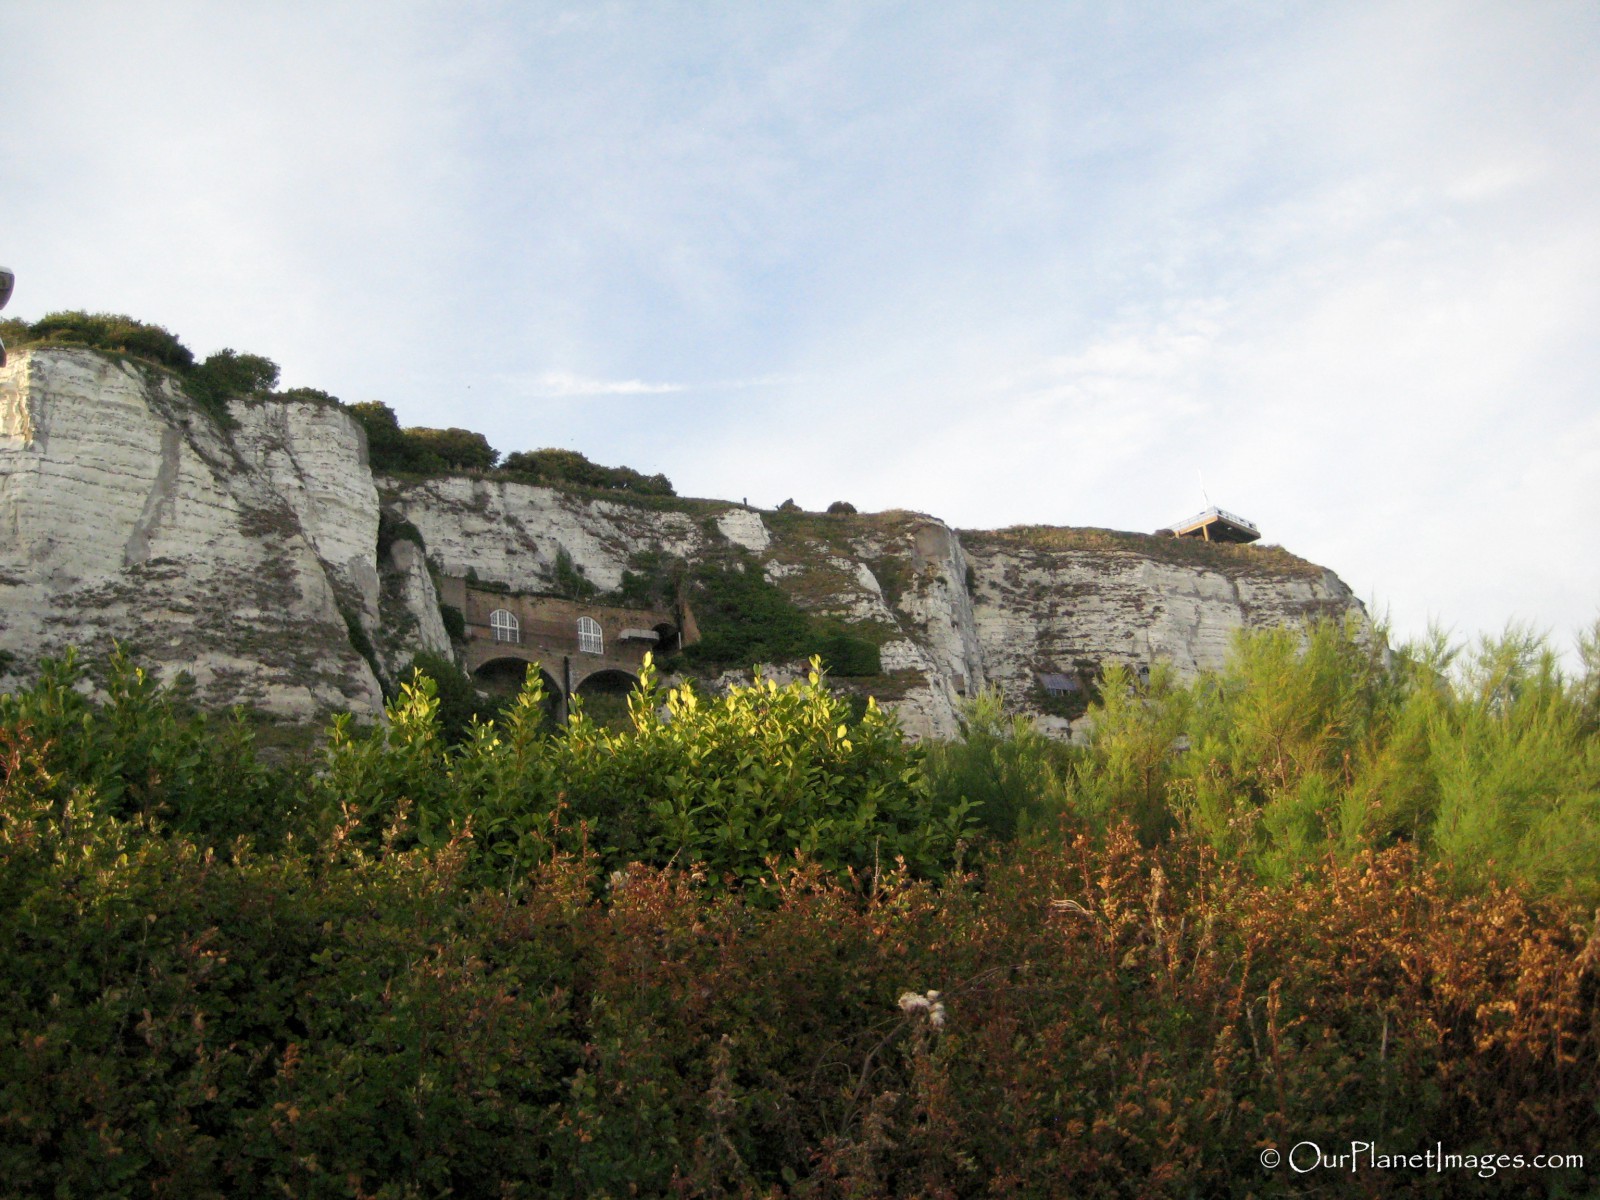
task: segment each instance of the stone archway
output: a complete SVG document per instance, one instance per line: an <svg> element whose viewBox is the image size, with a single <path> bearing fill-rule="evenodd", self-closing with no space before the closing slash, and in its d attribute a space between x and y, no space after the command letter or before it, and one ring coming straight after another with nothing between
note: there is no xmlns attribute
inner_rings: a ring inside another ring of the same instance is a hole
<svg viewBox="0 0 1600 1200"><path fill-rule="evenodd" d="M599 724L619 729L628 723L627 697L638 686L639 678L629 671L618 668L603 668L585 675L575 687L573 695L581 700L584 711Z"/></svg>
<svg viewBox="0 0 1600 1200"><path fill-rule="evenodd" d="M558 678L539 661L517 654L506 654L486 660L479 664L471 674L475 685L493 697L509 702L520 692L530 671L537 671L542 678L545 696L544 707L548 719L552 724L560 722L565 717L566 698Z"/></svg>

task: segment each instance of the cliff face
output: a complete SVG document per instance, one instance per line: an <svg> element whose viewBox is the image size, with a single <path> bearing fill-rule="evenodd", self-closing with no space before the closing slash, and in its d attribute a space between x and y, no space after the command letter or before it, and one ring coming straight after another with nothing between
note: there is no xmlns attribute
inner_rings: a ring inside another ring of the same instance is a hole
<svg viewBox="0 0 1600 1200"><path fill-rule="evenodd" d="M1234 629L1300 622L1308 617L1361 611L1334 575L1272 548L1206 546L1097 531L1050 529L959 534L931 517L902 512L848 516L758 512L725 502L620 497L613 500L489 478L372 479L360 427L337 405L279 398L234 402L225 429L160 373L85 350L37 350L18 354L0 373L0 648L15 657L16 671L71 644L96 655L120 637L165 675L188 670L207 704L253 703L286 717L311 718L339 708L376 715L382 702L376 670L392 681L417 650L451 654L429 568L519 592L553 591L567 571L608 592L648 560L735 561L781 587L799 606L879 645L883 674L853 685L897 708L911 732L950 736L962 695L996 684L1015 708L1038 708L1037 674L1168 661L1183 675L1223 662ZM380 539L380 510L401 534Z"/></svg>
<svg viewBox="0 0 1600 1200"><path fill-rule="evenodd" d="M232 437L193 405L168 378L87 350L18 353L0 373L0 647L24 664L74 645L91 657L108 653L113 637L130 642L141 661L168 675L189 671L202 701L219 707L243 701L287 717L309 717L342 707L370 711L381 702L377 679L352 645L340 604L361 616L371 587L353 546L360 533L338 528L343 520L376 528L377 506L358 431L343 414L309 405L277 405L259 412L242 405Z"/></svg>
<svg viewBox="0 0 1600 1200"><path fill-rule="evenodd" d="M1363 608L1336 575L1271 547L1216 545L1094 530L1036 529L963 534L974 570L974 615L984 663L1012 706L1036 709L1041 698L1036 673L1087 670L1115 662L1137 670L1163 661L1183 680L1224 663L1237 630L1299 625L1320 617L1367 619ZM1067 722L1045 714L1039 720L1048 731L1062 732Z"/></svg>
<svg viewBox="0 0 1600 1200"><path fill-rule="evenodd" d="M738 547L804 609L862 631L880 644L883 675L861 684L895 708L909 731L942 738L955 734L962 695L998 685L1012 708L1034 712L1046 729L1064 736L1069 721L1042 711L1038 672L1091 674L1102 665L1121 662L1135 669L1165 661L1182 678L1224 663L1235 630L1299 624L1316 617L1366 614L1334 574L1271 547L1223 546L1105 531L1054 529L958 533L932 517L904 512L844 516L759 512L726 503L686 501L670 504L598 500L510 482L452 478L413 483L381 480L384 500L417 526L438 569L526 592L554 587L559 554L600 589L614 589L641 551L658 550L695 563Z"/></svg>

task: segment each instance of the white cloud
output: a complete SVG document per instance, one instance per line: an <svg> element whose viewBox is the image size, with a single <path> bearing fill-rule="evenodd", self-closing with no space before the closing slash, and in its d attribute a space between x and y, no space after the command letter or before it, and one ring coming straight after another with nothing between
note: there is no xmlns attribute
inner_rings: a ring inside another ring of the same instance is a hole
<svg viewBox="0 0 1600 1200"><path fill-rule="evenodd" d="M673 383L653 383L640 380L604 380L587 378L567 373L553 372L538 376L532 383L531 394L544 397L657 395L685 391L685 385Z"/></svg>

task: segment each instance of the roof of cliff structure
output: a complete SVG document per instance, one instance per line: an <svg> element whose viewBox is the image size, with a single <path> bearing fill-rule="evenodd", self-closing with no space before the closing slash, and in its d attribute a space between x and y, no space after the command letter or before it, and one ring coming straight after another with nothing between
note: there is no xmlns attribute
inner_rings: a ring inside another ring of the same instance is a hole
<svg viewBox="0 0 1600 1200"><path fill-rule="evenodd" d="M1206 542L1253 543L1261 538L1260 528L1247 519L1212 505L1202 512L1175 524L1166 530L1157 531L1158 535L1168 533L1175 537L1199 538Z"/></svg>

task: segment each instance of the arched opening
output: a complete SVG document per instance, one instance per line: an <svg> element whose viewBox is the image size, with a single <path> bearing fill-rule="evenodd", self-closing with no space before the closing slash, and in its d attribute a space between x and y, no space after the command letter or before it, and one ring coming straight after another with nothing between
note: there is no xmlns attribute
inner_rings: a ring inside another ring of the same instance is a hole
<svg viewBox="0 0 1600 1200"><path fill-rule="evenodd" d="M520 693L530 671L539 672L544 688L543 708L549 723L556 724L562 716L563 694L558 680L539 663L512 656L505 656L486 661L473 674L474 682L482 692L502 704L508 704Z"/></svg>
<svg viewBox="0 0 1600 1200"><path fill-rule="evenodd" d="M591 617L584 616L579 618L577 623L579 647L581 654L604 655L604 640L600 624Z"/></svg>
<svg viewBox="0 0 1600 1200"><path fill-rule="evenodd" d="M521 643L520 624L514 613L504 609L496 609L490 615L490 626L494 641L514 644Z"/></svg>
<svg viewBox="0 0 1600 1200"><path fill-rule="evenodd" d="M618 669L610 669L597 672L585 678L574 691L581 700L583 711L597 723L608 728L625 728L629 722L627 700L639 681L632 673Z"/></svg>
<svg viewBox="0 0 1600 1200"><path fill-rule="evenodd" d="M675 625L669 622L660 622L653 627L658 636L655 652L658 657L677 652L682 648L678 629Z"/></svg>

